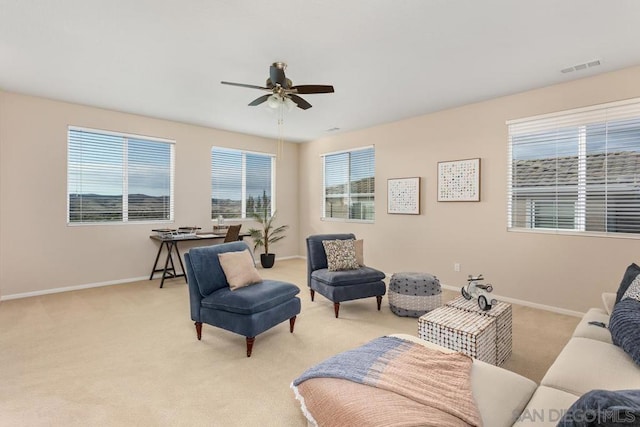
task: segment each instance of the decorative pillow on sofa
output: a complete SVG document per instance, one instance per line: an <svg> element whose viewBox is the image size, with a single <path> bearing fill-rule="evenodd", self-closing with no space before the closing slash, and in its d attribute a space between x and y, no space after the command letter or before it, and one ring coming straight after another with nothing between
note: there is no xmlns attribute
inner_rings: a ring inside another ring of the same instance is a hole
<svg viewBox="0 0 640 427"><path fill-rule="evenodd" d="M616 305L620 301L630 285L636 278L640 273L640 266L639 266L634 263L628 266L624 274L617 293L616 298Z"/></svg>
<svg viewBox="0 0 640 427"><path fill-rule="evenodd" d="M365 266L364 261L364 246L363 241L364 240L360 239L354 241L356 258L357 262L359 266Z"/></svg>
<svg viewBox="0 0 640 427"><path fill-rule="evenodd" d="M631 298L640 301L640 275L638 275L631 283L625 292L621 299L622 300L629 298Z"/></svg>
<svg viewBox="0 0 640 427"><path fill-rule="evenodd" d="M636 364L640 365L640 301L630 298L626 298L616 304L610 318L609 325L613 343L621 348L628 354L629 354Z"/></svg>
<svg viewBox="0 0 640 427"><path fill-rule="evenodd" d="M222 253L218 254L220 265L225 275L230 288L232 291L240 288L261 282L262 280L255 266L255 263L248 249L242 251Z"/></svg>
<svg viewBox="0 0 640 427"><path fill-rule="evenodd" d="M353 239L346 240L326 240L322 241L327 258L328 270L330 271L351 270L358 269L359 265L356 258L355 244Z"/></svg>
<svg viewBox="0 0 640 427"><path fill-rule="evenodd" d="M640 390L622 390L618 391L600 390L592 390L580 397L567 411L556 427L572 427L605 426L611 427L618 426L626 426L637 425L636 423L640 418Z"/></svg>

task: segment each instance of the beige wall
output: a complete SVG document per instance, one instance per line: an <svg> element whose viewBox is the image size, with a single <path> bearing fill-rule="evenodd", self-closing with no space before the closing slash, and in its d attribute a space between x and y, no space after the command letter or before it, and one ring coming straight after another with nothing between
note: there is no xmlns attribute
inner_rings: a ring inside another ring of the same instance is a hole
<svg viewBox="0 0 640 427"><path fill-rule="evenodd" d="M209 231L213 224L210 218L210 148L214 145L272 153L277 153L277 144L274 140L61 102L0 91L0 292L3 297L36 291L106 282L148 276L158 247L148 236L154 224L82 226L66 226L66 186L67 126L71 125L165 138L175 140L175 226L197 225ZM289 224L288 238L276 244L274 251L281 257L298 255L298 215L296 202L298 175L298 145L285 143L282 156L277 161L276 200L280 224ZM243 225L245 230L254 224L248 222Z"/></svg>
<svg viewBox="0 0 640 427"><path fill-rule="evenodd" d="M640 96L640 66L616 72L501 98L319 140L300 146L300 253L305 253L304 236L311 234L334 232L353 232L365 241L365 259L367 263L389 273L414 270L435 273L445 284L456 286L464 284L468 274L483 273L498 295L581 312L599 304L601 291L615 291L626 266L640 260L640 240L510 232L506 231L507 159L507 120ZM376 154L376 224L321 221L322 184L321 153L375 144ZM481 203L445 203L436 201L437 161L482 158ZM386 196L387 178L422 176L420 216L386 214ZM453 272L456 261L461 264L461 272Z"/></svg>

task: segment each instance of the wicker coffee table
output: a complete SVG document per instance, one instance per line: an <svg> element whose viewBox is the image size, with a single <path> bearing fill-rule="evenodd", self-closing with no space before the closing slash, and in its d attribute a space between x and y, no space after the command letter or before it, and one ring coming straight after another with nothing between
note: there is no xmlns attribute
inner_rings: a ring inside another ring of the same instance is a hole
<svg viewBox="0 0 640 427"><path fill-rule="evenodd" d="M493 305L491 309L486 311L481 310L478 305L476 299L467 300L461 296L445 304L447 306L489 317L495 318L496 338L496 360L495 364L498 366L502 365L512 354L512 308L510 304L500 301Z"/></svg>
<svg viewBox="0 0 640 427"><path fill-rule="evenodd" d="M419 337L423 339L453 350L461 352L475 358L496 365L496 335L495 318L447 306L443 306L435 309L419 318Z"/></svg>

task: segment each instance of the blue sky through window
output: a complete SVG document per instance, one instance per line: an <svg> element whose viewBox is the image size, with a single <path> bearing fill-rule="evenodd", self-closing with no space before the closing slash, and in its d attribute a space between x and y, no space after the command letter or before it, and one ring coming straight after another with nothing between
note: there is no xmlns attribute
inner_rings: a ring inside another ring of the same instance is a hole
<svg viewBox="0 0 640 427"><path fill-rule="evenodd" d="M216 199L240 201L242 196L242 189L243 175L242 164L244 155L246 171L245 175L246 181L246 196L261 197L264 191L270 198L272 185L272 155L249 153L235 150L213 147L211 157L211 176L212 198Z"/></svg>
<svg viewBox="0 0 640 427"><path fill-rule="evenodd" d="M123 195L124 160L125 144L128 151L128 182L130 194L143 194L151 196L170 196L171 164L172 144L138 139L129 139L116 135L95 133L70 129L69 133L68 176L69 194Z"/></svg>

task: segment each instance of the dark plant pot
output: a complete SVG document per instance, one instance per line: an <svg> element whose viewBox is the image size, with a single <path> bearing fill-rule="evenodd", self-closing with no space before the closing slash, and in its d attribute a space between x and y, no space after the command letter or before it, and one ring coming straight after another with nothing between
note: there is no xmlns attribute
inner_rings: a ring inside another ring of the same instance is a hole
<svg viewBox="0 0 640 427"><path fill-rule="evenodd" d="M261 254L261 264L263 268L272 268L275 262L275 254L270 253L268 254Z"/></svg>

